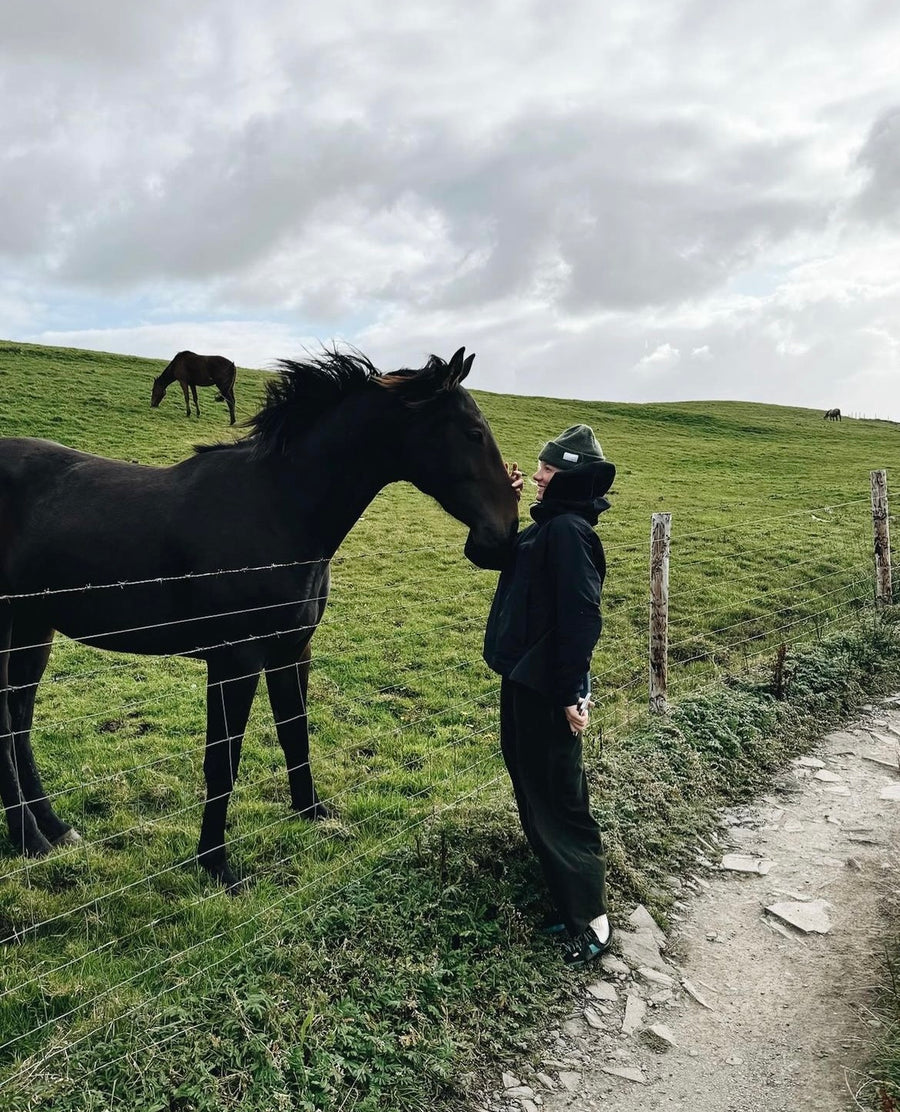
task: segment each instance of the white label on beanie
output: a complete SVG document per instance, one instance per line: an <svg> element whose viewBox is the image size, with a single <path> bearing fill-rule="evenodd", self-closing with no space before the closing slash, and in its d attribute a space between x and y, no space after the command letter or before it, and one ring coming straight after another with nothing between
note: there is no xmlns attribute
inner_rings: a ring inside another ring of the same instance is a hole
<svg viewBox="0 0 900 1112"><path fill-rule="evenodd" d="M578 462L580 455L566 451L563 454L563 459L568 462Z"/></svg>

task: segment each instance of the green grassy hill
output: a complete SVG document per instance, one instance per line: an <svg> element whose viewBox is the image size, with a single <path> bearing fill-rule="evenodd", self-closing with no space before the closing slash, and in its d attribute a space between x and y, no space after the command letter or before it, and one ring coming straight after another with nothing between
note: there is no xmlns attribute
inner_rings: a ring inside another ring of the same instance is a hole
<svg viewBox="0 0 900 1112"><path fill-rule="evenodd" d="M194 661L118 657L59 640L39 695L34 746L60 810L85 834L86 846L29 864L0 844L0 1108L98 1109L117 1106L113 1093L130 1092L136 1109L411 1109L453 1105L484 1042L501 1048L566 989L553 953L529 928L535 869L522 845L497 751L495 679L479 660L481 635L496 576L468 565L461 553L466 530L413 488L398 484L380 494L353 530L334 563L332 600L315 639L310 711L319 794L334 801L341 818L314 829L290 817L281 754L264 698L255 705L229 820L233 859L251 882L245 895L231 901L199 875L191 862L202 800L203 668ZM530 472L543 441L574 422L591 423L619 474L600 530L609 558L604 635L593 665L599 705L588 751L599 769L598 804L609 832L613 895L666 905L658 886L705 803L683 791L672 831L642 826L636 798L612 784L617 764L653 794L658 756L614 747L645 705L648 539L652 512L672 512L671 675L675 697L758 661L770 662L777 644L808 640L869 614L873 588L869 470L894 467L900 448L900 425L875 421L825 422L817 411L734 402L635 405L508 397L475 391L504 454ZM200 391L201 420L185 418L178 387L152 412L149 386L164 362L0 342L0 436L44 436L87 451L159 465L183 459L195 444L238 436L210 390ZM256 411L266 376L239 369L236 391L239 422ZM742 765L735 791L753 779ZM778 754L760 748L759 768Z"/></svg>

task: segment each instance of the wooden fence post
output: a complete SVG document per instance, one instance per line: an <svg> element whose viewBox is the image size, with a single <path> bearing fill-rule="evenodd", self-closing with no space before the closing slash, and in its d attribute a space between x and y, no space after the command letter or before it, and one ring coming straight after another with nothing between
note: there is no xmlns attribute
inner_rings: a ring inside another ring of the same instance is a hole
<svg viewBox="0 0 900 1112"><path fill-rule="evenodd" d="M876 581L876 609L892 604L891 561L887 483L887 474L885 470L870 471Z"/></svg>
<svg viewBox="0 0 900 1112"><path fill-rule="evenodd" d="M650 576L649 681L649 708L652 713L663 714L667 712L668 589L669 583L669 565L671 513L653 513L651 527Z"/></svg>

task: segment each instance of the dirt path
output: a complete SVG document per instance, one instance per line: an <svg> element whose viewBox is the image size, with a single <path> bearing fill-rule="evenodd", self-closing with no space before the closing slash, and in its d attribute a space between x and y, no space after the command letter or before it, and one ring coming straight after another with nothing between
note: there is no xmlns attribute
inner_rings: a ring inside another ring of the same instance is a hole
<svg viewBox="0 0 900 1112"><path fill-rule="evenodd" d="M883 790L900 785L900 775L866 757L896 764L900 737L900 697L869 709L846 729L827 734L807 757L795 762L757 806L729 813L720 846L698 862L698 874L684 886L683 917L654 961L649 931L621 938L626 964L611 960L557 1035L537 1071L511 1067L504 1085L486 1098L483 1108L554 1112L632 1112L679 1108L700 1112L843 1112L861 1107L854 1097L865 1083L864 1065L878 1022L869 1009L869 993L886 938L898 923L889 923L888 904L896 911L900 880L900 800L881 798ZM805 933L781 922L764 908L786 901L825 916L828 933ZM720 870L721 851L751 856L772 863L765 875ZM663 1024L675 1045L666 1046L648 1028ZM639 941L650 945L647 959L630 953ZM685 987L686 981L704 1001L706 1008ZM658 972L639 972L654 963Z"/></svg>

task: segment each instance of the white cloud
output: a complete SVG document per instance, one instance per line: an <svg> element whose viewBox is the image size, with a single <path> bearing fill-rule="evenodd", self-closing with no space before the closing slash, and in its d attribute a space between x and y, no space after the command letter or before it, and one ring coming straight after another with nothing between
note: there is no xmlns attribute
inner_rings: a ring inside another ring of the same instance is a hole
<svg viewBox="0 0 900 1112"><path fill-rule="evenodd" d="M664 375L676 367L681 361L680 351L667 342L658 346L635 364L634 371L637 375L644 377L655 377Z"/></svg>
<svg viewBox="0 0 900 1112"><path fill-rule="evenodd" d="M278 358L293 356L306 347L319 347L319 338L312 336L305 336L286 326L253 322L225 321L174 321L163 324L146 324L118 328L39 332L24 337L28 342L131 354L151 358L169 359L180 350L188 349L207 354L222 354L242 367L270 369Z"/></svg>

